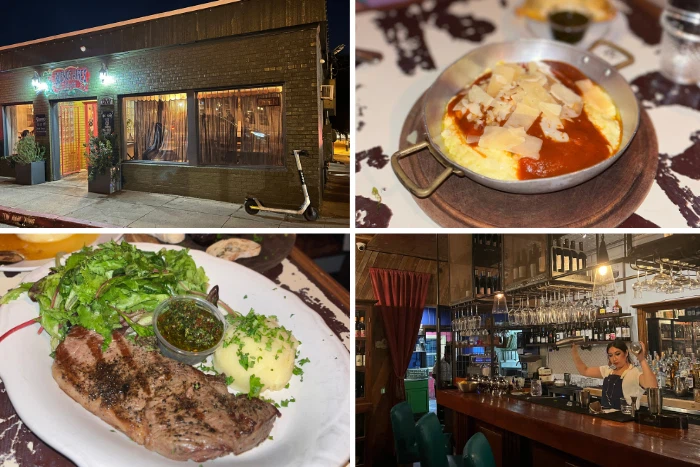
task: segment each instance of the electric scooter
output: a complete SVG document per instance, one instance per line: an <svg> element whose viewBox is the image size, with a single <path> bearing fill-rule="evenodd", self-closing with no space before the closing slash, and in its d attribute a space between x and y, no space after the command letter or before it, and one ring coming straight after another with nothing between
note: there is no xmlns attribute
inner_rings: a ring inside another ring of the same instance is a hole
<svg viewBox="0 0 700 467"><path fill-rule="evenodd" d="M266 207L255 197L246 198L244 205L245 210L248 214L253 215L257 214L261 211L301 215L308 221L314 221L318 219L319 214L317 209L312 206L310 200L299 156L308 156L307 150L294 150L293 154L295 158L300 178L304 197L304 202L299 210L294 210Z"/></svg>

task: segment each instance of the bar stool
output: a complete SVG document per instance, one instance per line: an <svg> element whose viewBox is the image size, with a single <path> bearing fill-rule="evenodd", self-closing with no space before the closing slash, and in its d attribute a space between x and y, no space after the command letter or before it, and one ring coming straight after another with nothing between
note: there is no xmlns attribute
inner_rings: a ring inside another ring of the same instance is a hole
<svg viewBox="0 0 700 467"><path fill-rule="evenodd" d="M463 451L464 467L496 467L495 460L490 446L486 438L483 433L477 432L467 442Z"/></svg>
<svg viewBox="0 0 700 467"><path fill-rule="evenodd" d="M448 451L445 445L444 435L441 430L441 426L437 417L434 413L428 413L420 419L416 425L418 449L421 467L463 467L463 456L458 456L448 455Z"/></svg>
<svg viewBox="0 0 700 467"><path fill-rule="evenodd" d="M398 464L412 464L420 461L417 441L415 416L408 402L402 402L392 407L390 413L394 443ZM452 450L452 433L442 433L444 441L445 447L448 452Z"/></svg>
<svg viewBox="0 0 700 467"><path fill-rule="evenodd" d="M410 406L407 402L402 402L392 407L390 413L394 442L397 459L397 464L412 464L420 461L416 433L416 428L413 413Z"/></svg>

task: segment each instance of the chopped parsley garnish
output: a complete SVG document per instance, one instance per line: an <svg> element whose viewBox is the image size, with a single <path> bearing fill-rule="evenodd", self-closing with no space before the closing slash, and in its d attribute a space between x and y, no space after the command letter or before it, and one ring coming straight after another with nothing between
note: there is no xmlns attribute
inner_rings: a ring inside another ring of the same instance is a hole
<svg viewBox="0 0 700 467"><path fill-rule="evenodd" d="M250 390L248 394L249 399L259 396L262 389L263 385L260 381L260 377L256 377L254 374L250 376Z"/></svg>
<svg viewBox="0 0 700 467"><path fill-rule="evenodd" d="M225 383L228 387L230 385L234 382L234 378L231 376L227 376L225 382Z"/></svg>
<svg viewBox="0 0 700 467"><path fill-rule="evenodd" d="M289 383L287 383L284 388L287 389L289 388Z"/></svg>
<svg viewBox="0 0 700 467"><path fill-rule="evenodd" d="M303 371L301 368L295 365L293 370L293 374L298 376L303 375L304 372Z"/></svg>
<svg viewBox="0 0 700 467"><path fill-rule="evenodd" d="M303 366L305 364L310 362L310 359L308 358L304 358L298 362L299 366Z"/></svg>
<svg viewBox="0 0 700 467"><path fill-rule="evenodd" d="M269 436L268 438L269 440L273 440L274 439L273 436Z"/></svg>
<svg viewBox="0 0 700 467"><path fill-rule="evenodd" d="M293 397L288 400L285 400L281 401L282 408L283 407L288 407L289 403L297 402L296 401L294 397Z"/></svg>
<svg viewBox="0 0 700 467"><path fill-rule="evenodd" d="M256 243L261 243L263 241L263 237L260 235L254 234L253 237L253 241L258 242Z"/></svg>
<svg viewBox="0 0 700 467"><path fill-rule="evenodd" d="M245 294L243 298L246 299L248 298L247 293L246 296Z"/></svg>
<svg viewBox="0 0 700 467"><path fill-rule="evenodd" d="M213 366L207 366L203 363L201 363L198 368L200 371L207 372L212 372L216 375L220 374L219 373Z"/></svg>

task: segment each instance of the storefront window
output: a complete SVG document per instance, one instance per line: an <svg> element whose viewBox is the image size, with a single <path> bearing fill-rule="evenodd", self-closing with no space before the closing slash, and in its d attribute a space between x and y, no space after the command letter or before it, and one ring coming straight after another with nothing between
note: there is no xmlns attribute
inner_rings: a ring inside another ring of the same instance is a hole
<svg viewBox="0 0 700 467"><path fill-rule="evenodd" d="M284 147L282 86L259 88L204 92L197 93L199 112L199 165L250 166L284 166Z"/></svg>
<svg viewBox="0 0 700 467"><path fill-rule="evenodd" d="M4 122L5 148L5 154L14 154L16 145L19 139L25 134L34 134L34 119L33 104L23 104L19 105L4 106Z"/></svg>
<svg viewBox="0 0 700 467"><path fill-rule="evenodd" d="M187 110L186 93L127 97L123 98L123 123L126 154L126 160L133 161L150 161L187 163Z"/></svg>

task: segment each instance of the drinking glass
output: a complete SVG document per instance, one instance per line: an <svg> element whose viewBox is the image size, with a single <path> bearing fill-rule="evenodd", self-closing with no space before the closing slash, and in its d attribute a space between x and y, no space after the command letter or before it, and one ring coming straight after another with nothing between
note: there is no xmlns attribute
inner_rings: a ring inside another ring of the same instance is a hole
<svg viewBox="0 0 700 467"><path fill-rule="evenodd" d="M635 354L641 351L642 349L641 343L637 341L630 343L630 350Z"/></svg>
<svg viewBox="0 0 700 467"><path fill-rule="evenodd" d="M624 397L620 399L620 409L623 414L631 415L632 407L631 409L631 404L627 402L625 398Z"/></svg>
<svg viewBox="0 0 700 467"><path fill-rule="evenodd" d="M533 379L531 382L531 390L530 394L537 397L542 396L542 385L541 380L537 379Z"/></svg>

